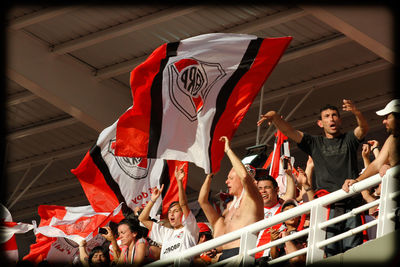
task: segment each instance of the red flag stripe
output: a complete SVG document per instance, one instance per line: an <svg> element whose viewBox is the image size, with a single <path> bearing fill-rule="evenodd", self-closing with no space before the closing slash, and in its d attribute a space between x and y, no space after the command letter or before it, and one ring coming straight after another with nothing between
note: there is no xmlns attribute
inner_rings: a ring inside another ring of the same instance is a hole
<svg viewBox="0 0 400 267"><path fill-rule="evenodd" d="M263 39L253 40L249 46L248 51L248 55L243 58L244 62L249 60L253 57L255 57L254 61L252 60L249 71L245 72L244 74L237 83L230 96L228 101L224 100L226 104L227 110L224 105L222 108L224 112L219 119L214 131L211 146L211 151L210 160L218 164L212 167L212 172L218 171L221 165L219 165L224 153L223 147L223 143L219 141L220 136L226 135L230 140L238 128L238 127L261 87L265 82L267 78L279 60L292 38L290 36L285 38L278 38L264 39L260 45L256 43ZM228 125L233 125L233 130L230 135L227 133ZM217 109L221 109L219 105L223 103L217 103ZM239 112L232 112L232 107L237 111ZM256 51L255 55L252 54Z"/></svg>

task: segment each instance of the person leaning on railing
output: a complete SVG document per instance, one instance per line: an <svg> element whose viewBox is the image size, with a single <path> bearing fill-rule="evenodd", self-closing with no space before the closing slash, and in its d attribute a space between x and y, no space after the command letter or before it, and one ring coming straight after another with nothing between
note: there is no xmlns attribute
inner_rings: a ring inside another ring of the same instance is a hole
<svg viewBox="0 0 400 267"><path fill-rule="evenodd" d="M400 144L399 140L400 134L400 99L394 99L385 106L385 108L376 112L380 116L384 116L383 124L384 124L389 135L384 144L378 156L364 171L361 175L354 179L346 179L342 187L343 191L349 192L349 187L353 184L380 172L382 168L385 168L385 163L389 162L390 168L400 164L400 150L399 148Z"/></svg>

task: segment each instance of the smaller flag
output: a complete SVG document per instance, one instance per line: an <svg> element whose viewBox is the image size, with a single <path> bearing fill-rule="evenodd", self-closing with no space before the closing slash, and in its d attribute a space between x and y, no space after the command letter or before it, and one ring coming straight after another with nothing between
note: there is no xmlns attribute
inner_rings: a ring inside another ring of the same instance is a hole
<svg viewBox="0 0 400 267"><path fill-rule="evenodd" d="M8 210L4 205L0 204L1 213L0 224L0 249L4 254L6 260L10 262L14 262L18 260L18 249L16 241L14 234L22 234L27 232L33 229L33 225L24 223L19 223L13 222L11 214Z"/></svg>
<svg viewBox="0 0 400 267"><path fill-rule="evenodd" d="M41 205L38 210L41 220L39 227L38 228L34 222L35 230L34 228L35 234L39 233L48 237L62 237L67 238L79 244L84 238L88 241L98 234L98 229L106 225L113 217L118 215L121 209L122 203L115 208L113 212L95 212L91 206L73 207L69 207L49 205Z"/></svg>

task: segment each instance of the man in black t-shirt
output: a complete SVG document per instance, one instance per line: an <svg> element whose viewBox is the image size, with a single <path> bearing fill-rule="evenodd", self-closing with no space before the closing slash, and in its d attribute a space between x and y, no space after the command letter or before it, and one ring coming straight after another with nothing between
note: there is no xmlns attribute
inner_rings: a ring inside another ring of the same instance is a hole
<svg viewBox="0 0 400 267"><path fill-rule="evenodd" d="M357 120L357 126L354 130L344 133L341 132L341 120L338 108L334 106L327 105L320 109L320 116L317 122L318 126L323 129L324 136L313 136L295 129L278 114L274 111L270 111L263 115L257 124L260 125L265 121L272 123L285 135L297 143L299 148L312 157L314 162L315 180L315 191L318 196L322 192L329 193L341 189L345 179L358 177L357 154L357 150L359 145L363 140L368 130L368 125L363 115L355 106L351 100L343 100L343 110L352 112ZM362 237L360 233L359 235L352 236L325 247L325 252L328 257L345 251L362 243ZM331 206L330 218L339 216L357 206L361 203L361 195L356 197L336 203ZM331 237L358 226L362 224L359 216L356 216L327 228L327 238Z"/></svg>

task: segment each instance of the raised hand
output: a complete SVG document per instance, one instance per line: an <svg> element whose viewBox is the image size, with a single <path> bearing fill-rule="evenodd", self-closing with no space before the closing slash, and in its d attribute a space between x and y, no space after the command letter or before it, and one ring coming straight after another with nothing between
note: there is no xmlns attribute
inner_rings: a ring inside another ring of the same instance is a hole
<svg viewBox="0 0 400 267"><path fill-rule="evenodd" d="M356 113L354 112L358 111L353 102L350 100L343 99L343 106L342 106L344 111L349 111L353 113Z"/></svg>
<svg viewBox="0 0 400 267"><path fill-rule="evenodd" d="M160 189L159 190L157 186L152 192L151 197L151 201L155 202L161 194L164 187L164 184L162 184Z"/></svg>
<svg viewBox="0 0 400 267"><path fill-rule="evenodd" d="M298 167L297 170L298 171L297 182L302 185L307 184L307 176L305 172L302 168Z"/></svg>
<svg viewBox="0 0 400 267"><path fill-rule="evenodd" d="M230 144L229 139L225 136L221 136L219 140L219 141L223 141L225 142L224 151L226 154L230 149Z"/></svg>
<svg viewBox="0 0 400 267"><path fill-rule="evenodd" d="M182 164L179 168L179 170L177 165L175 168L175 177L177 180L178 181L182 181L185 175L184 168L186 163Z"/></svg>
<svg viewBox="0 0 400 267"><path fill-rule="evenodd" d="M101 234L106 240L111 241L114 239L115 239L115 238L111 229L109 226L104 226L106 227L102 227L105 228L107 230L107 234Z"/></svg>
<svg viewBox="0 0 400 267"><path fill-rule="evenodd" d="M369 158L369 157L371 150L369 144L363 144L362 149L362 157Z"/></svg>
<svg viewBox="0 0 400 267"><path fill-rule="evenodd" d="M276 113L275 111L270 111L266 113L267 114L262 115L258 122L257 121L257 126L259 126L265 121L269 122L268 123L269 126L272 122L273 117L277 114Z"/></svg>
<svg viewBox="0 0 400 267"><path fill-rule="evenodd" d="M376 147L379 147L379 142L376 140L370 140L366 142L370 145L371 145L371 152L372 150L373 149Z"/></svg>

